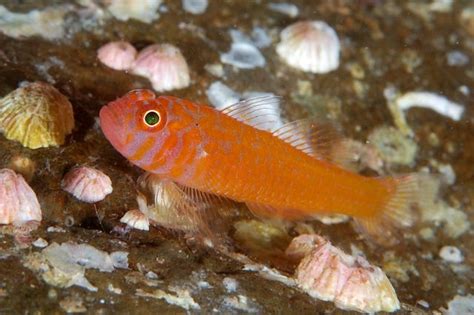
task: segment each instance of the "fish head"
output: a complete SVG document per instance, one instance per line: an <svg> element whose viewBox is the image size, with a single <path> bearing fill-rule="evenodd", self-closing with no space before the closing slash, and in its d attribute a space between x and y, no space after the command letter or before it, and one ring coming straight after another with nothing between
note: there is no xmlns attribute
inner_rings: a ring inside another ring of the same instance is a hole
<svg viewBox="0 0 474 315"><path fill-rule="evenodd" d="M145 156L156 150L156 146L160 145L161 136L166 133L168 105L158 100L153 92L149 90L133 90L122 97L103 106L100 111L100 126L105 136L116 150L133 163L138 166L143 168L143 162L151 162L149 161L142 161Z"/></svg>

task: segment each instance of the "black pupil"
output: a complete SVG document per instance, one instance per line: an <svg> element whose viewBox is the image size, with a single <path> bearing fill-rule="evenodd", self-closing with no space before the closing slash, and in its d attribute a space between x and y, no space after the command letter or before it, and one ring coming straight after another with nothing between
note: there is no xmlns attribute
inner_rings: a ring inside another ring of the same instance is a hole
<svg viewBox="0 0 474 315"><path fill-rule="evenodd" d="M155 112L148 112L145 117L145 120L148 125L153 126L157 124L159 122L160 118L159 114Z"/></svg>

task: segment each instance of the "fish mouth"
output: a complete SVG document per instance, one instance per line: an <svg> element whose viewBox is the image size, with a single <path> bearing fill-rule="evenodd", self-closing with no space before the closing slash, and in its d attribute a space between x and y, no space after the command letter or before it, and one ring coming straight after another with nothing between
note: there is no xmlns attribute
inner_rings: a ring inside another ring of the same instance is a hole
<svg viewBox="0 0 474 315"><path fill-rule="evenodd" d="M120 152L124 145L123 122L119 115L115 111L113 107L109 104L102 107L99 114L100 120L100 126L105 136L114 147Z"/></svg>

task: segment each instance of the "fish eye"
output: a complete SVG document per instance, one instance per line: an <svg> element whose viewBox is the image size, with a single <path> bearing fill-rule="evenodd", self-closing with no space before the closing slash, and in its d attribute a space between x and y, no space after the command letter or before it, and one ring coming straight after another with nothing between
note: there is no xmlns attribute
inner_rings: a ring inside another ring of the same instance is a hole
<svg viewBox="0 0 474 315"><path fill-rule="evenodd" d="M155 110L150 110L146 112L143 119L145 124L149 127L153 127L157 125L160 121L160 114Z"/></svg>

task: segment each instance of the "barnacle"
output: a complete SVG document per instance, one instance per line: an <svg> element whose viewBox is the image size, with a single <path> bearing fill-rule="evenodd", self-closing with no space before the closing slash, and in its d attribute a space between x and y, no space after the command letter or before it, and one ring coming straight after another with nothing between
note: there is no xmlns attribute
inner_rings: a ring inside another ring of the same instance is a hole
<svg viewBox="0 0 474 315"><path fill-rule="evenodd" d="M304 256L297 268L295 277L299 287L312 296L327 301L333 301L339 308L363 312L394 311L400 307L396 294L388 278L380 268L371 265L361 256L355 257L347 254L335 247L328 241L317 235L300 235L292 241L286 252L288 256L297 257Z"/></svg>
<svg viewBox="0 0 474 315"><path fill-rule="evenodd" d="M115 42L111 42L104 45L98 50L97 54L98 58L102 63L111 68L117 70L128 70L132 65L135 59L137 52L136 50L130 43L122 41Z"/></svg>
<svg viewBox="0 0 474 315"><path fill-rule="evenodd" d="M318 73L326 73L338 68L339 64L340 44L336 32L329 25L322 21L302 21L290 25L282 31L280 35L281 39L280 43L277 45L276 50L279 56L288 64L293 67L307 72Z"/></svg>
<svg viewBox="0 0 474 315"><path fill-rule="evenodd" d="M72 105L65 96L60 93L57 89L47 83L39 82L29 83L13 91L0 100L0 131L4 134L7 139L18 141L24 146L33 149L52 146L58 146L63 144L66 136L71 132L74 126L74 121Z"/></svg>
<svg viewBox="0 0 474 315"><path fill-rule="evenodd" d="M17 224L21 224L30 221L41 221L42 217L40 206L35 193L26 182L22 176L17 174L12 169L0 169L0 224L8 224L12 223Z"/></svg>
<svg viewBox="0 0 474 315"><path fill-rule="evenodd" d="M76 167L69 171L64 177L61 184L63 189L71 194L79 200L90 203L94 203L102 200L113 191L112 183L109 177L101 171L88 167Z"/></svg>
<svg viewBox="0 0 474 315"><path fill-rule="evenodd" d="M155 44L147 47L140 51L132 67L132 73L146 77L151 81L154 90L161 92L176 89L184 88L190 85L190 75L188 65L181 52L178 48L170 44Z"/></svg>

